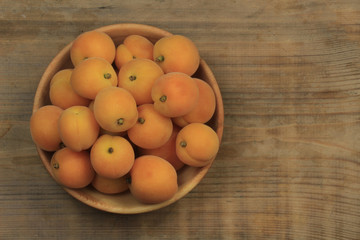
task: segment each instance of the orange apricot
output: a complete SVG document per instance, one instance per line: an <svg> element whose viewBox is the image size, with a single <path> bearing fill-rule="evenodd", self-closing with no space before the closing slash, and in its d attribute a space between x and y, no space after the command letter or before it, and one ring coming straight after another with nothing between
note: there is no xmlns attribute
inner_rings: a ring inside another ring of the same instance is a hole
<svg viewBox="0 0 360 240"><path fill-rule="evenodd" d="M118 86L126 89L132 94L136 101L137 105L148 103L152 103L151 92L152 87L156 79L164 74L162 70L154 61L147 59L134 59L123 65L118 74Z"/></svg>
<svg viewBox="0 0 360 240"><path fill-rule="evenodd" d="M93 57L99 57L104 59L111 64L112 64L115 58L116 50L115 45L113 41L110 36L103 32L98 31L94 30L95 31L91 31L85 32L81 34L74 40L70 49L70 57L72 62L74 66L76 66L85 59Z"/></svg>
<svg viewBox="0 0 360 240"><path fill-rule="evenodd" d="M138 107L138 120L134 126L127 131L128 136L131 141L136 145L140 147L149 149L153 148L157 148L161 146L166 143L169 139L171 135L173 129L173 125L171 119L162 115L154 109L154 104L144 104L139 106Z"/></svg>
<svg viewBox="0 0 360 240"><path fill-rule="evenodd" d="M108 87L101 90L97 95L94 102L94 114L97 121L101 127L105 130L112 132L123 132L131 128L136 123L138 116L137 106L134 98L131 93L126 90L122 88L116 87Z"/></svg>
<svg viewBox="0 0 360 240"><path fill-rule="evenodd" d="M191 123L181 129L177 136L176 143L176 153L180 160L186 164L190 166L197 167L201 167L211 163L215 157L219 149L219 139L216 133L212 128L205 124L201 123Z"/></svg>
<svg viewBox="0 0 360 240"><path fill-rule="evenodd" d="M131 52L130 51L124 44L120 44L116 49L116 54L114 63L117 68L117 69L121 69L121 67L131 60L135 59Z"/></svg>
<svg viewBox="0 0 360 240"><path fill-rule="evenodd" d="M176 152L176 139L177 135L181 128L178 126L174 125L172 133L168 141L164 144L158 148L150 149L138 148L138 153L141 155L153 155L158 156L164 159L173 165L176 171L177 170L181 169L184 165L184 163L177 157Z"/></svg>
<svg viewBox="0 0 360 240"><path fill-rule="evenodd" d="M85 187L91 183L95 175L94 169L91 166L89 153L87 151L83 151L77 152L65 147L55 152L52 157L50 162L51 170L57 182L62 185L66 187L73 188L81 188Z"/></svg>
<svg viewBox="0 0 360 240"><path fill-rule="evenodd" d="M199 89L199 100L194 109L189 113L183 116L179 117L173 119L174 123L181 127L183 127L188 124L196 122L201 123L205 123L209 121L213 115L215 111L216 105L216 101L214 92L210 85L206 82L200 79L195 78L195 80Z"/></svg>
<svg viewBox="0 0 360 240"><path fill-rule="evenodd" d="M63 111L59 119L58 124L61 138L64 145L75 151L80 151L85 150L90 148L96 140L99 134L99 126L96 120L92 111L88 107L82 106L73 106Z"/></svg>
<svg viewBox="0 0 360 240"><path fill-rule="evenodd" d="M186 122L182 116L181 116L179 117L172 118L173 123L178 126L183 127L189 124L187 121Z"/></svg>
<svg viewBox="0 0 360 240"><path fill-rule="evenodd" d="M97 174L95 174L95 176L91 183L94 188L98 191L102 193L109 194L117 194L125 191L128 190L128 185L125 176L120 178L112 179L103 177Z"/></svg>
<svg viewBox="0 0 360 240"><path fill-rule="evenodd" d="M101 176L108 178L119 178L123 176L129 172L134 162L135 154L131 144L125 138L118 136L113 136L105 134L98 138L91 148L90 157L92 165L96 173Z"/></svg>
<svg viewBox="0 0 360 240"><path fill-rule="evenodd" d="M117 136L124 136L126 135L126 131L124 132L114 132L108 131L100 127L99 135L110 134L108 135ZM89 103L88 107L93 113L94 111L94 100L93 100Z"/></svg>
<svg viewBox="0 0 360 240"><path fill-rule="evenodd" d="M128 35L124 40L122 44L121 44L116 48L115 63L115 64L119 70L122 66L133 59L148 59L152 60L153 54L153 43L151 42L146 38L142 36L138 35Z"/></svg>
<svg viewBox="0 0 360 240"><path fill-rule="evenodd" d="M138 200L143 203L151 204L160 203L170 199L174 196L178 189L177 176L177 172L171 164L165 160L157 156L149 155L144 155L137 158L136 159L132 168L130 171L129 186L130 191L133 196Z"/></svg>
<svg viewBox="0 0 360 240"><path fill-rule="evenodd" d="M164 73L175 72L182 72L190 76L194 74L198 68L200 63L200 57L199 52L196 46L193 41L186 37L181 35L172 35L160 39L155 43L153 51L153 60L163 69Z"/></svg>
<svg viewBox="0 0 360 240"><path fill-rule="evenodd" d="M156 80L152 88L152 92L151 93L154 104L155 109L165 116L170 117L177 117L182 116L187 114L194 109L198 101L199 95L199 90L197 85L194 79L183 73L177 72L171 72L173 73L168 73L161 76Z"/></svg>
<svg viewBox="0 0 360 240"><path fill-rule="evenodd" d="M83 61L78 65L74 69L70 79L71 85L75 92L81 96L90 99L94 99L99 91L104 88L110 86L117 86L117 74L112 65L105 60L101 58L93 57L94 58L89 58Z"/></svg>
<svg viewBox="0 0 360 240"><path fill-rule="evenodd" d="M59 107L52 105L47 105L42 107L41 107L33 113L30 119L30 130L33 141L42 149L46 151L55 151L60 148L61 140L60 135L58 129L58 120L63 110Z"/></svg>
<svg viewBox="0 0 360 240"><path fill-rule="evenodd" d="M74 91L71 85L70 80L73 69L63 69L56 73L51 80L50 84L49 97L52 104L58 106L63 109L73 106L77 105L86 106L90 103L90 100L79 95Z"/></svg>

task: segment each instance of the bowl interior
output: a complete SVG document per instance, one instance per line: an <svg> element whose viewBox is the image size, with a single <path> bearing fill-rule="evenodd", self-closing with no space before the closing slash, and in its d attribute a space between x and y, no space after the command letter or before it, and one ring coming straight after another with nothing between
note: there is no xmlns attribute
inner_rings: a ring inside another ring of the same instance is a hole
<svg viewBox="0 0 360 240"><path fill-rule="evenodd" d="M112 195L103 194L97 191L91 186L81 189L72 189L64 187L67 192L75 198L88 205L101 210L115 213L128 214L142 213L152 211L168 205L176 201L184 196L194 188L201 180L209 169L212 163L204 167L198 168L186 166L178 171L178 177L179 189L175 196L169 200L158 204L143 204L133 198L129 191L120 194ZM50 81L55 73L62 69L73 68L69 54L72 42L71 42L60 51L49 64L42 77L38 85L34 99L33 112L42 106L51 104L48 93ZM147 38L154 43L162 37L171 35L171 33L155 27L138 24L115 24L96 29L105 32L114 40L116 46L122 42L126 36L133 34L141 35ZM217 106L214 116L208 123L217 133L221 142L223 130L223 125L224 115L222 97L216 80L211 70L204 60L201 59L200 66L194 76L204 80L210 84L215 93ZM53 177L50 166L50 160L53 153L44 151L37 146L38 153L45 167L49 173Z"/></svg>

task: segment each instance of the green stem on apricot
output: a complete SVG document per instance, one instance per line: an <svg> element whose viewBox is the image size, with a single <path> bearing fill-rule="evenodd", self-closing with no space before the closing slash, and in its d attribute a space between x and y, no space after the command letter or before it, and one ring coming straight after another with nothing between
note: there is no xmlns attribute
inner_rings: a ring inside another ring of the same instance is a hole
<svg viewBox="0 0 360 240"><path fill-rule="evenodd" d="M155 62L163 62L165 59L163 55L160 56L157 56L159 57L155 58Z"/></svg>
<svg viewBox="0 0 360 240"><path fill-rule="evenodd" d="M111 74L109 73L105 73L104 76L105 79L110 79L111 78Z"/></svg>
<svg viewBox="0 0 360 240"><path fill-rule="evenodd" d="M53 166L55 169L59 169L59 163L55 162L54 164L53 162Z"/></svg>
<svg viewBox="0 0 360 240"><path fill-rule="evenodd" d="M186 141L181 141L180 144L181 147L186 147L187 145Z"/></svg>
<svg viewBox="0 0 360 240"><path fill-rule="evenodd" d="M166 95L162 95L164 96L161 96L159 100L162 102L165 102L167 100L167 96Z"/></svg>
<svg viewBox="0 0 360 240"><path fill-rule="evenodd" d="M145 122L145 119L141 117L139 119L138 117L138 121L141 125L142 124Z"/></svg>
<svg viewBox="0 0 360 240"><path fill-rule="evenodd" d="M113 153L114 149L111 147L108 148L108 153L111 153L109 154Z"/></svg>
<svg viewBox="0 0 360 240"><path fill-rule="evenodd" d="M124 118L120 118L115 122L119 125L123 125L124 123Z"/></svg>

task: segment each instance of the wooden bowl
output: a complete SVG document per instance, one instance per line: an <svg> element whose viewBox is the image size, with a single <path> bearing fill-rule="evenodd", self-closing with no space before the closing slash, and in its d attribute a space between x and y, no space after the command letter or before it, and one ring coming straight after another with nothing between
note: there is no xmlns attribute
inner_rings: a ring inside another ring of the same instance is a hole
<svg viewBox="0 0 360 240"><path fill-rule="evenodd" d="M178 178L179 188L174 197L167 201L157 204L145 204L141 203L134 198L129 191L120 194L110 195L100 193L91 186L81 189L72 189L64 187L67 192L75 198L92 207L109 212L123 214L132 214L148 212L167 206L183 197L193 189L198 184L208 171L212 163L204 167L198 168L186 166L178 171ZM34 100L33 113L42 106L51 104L49 97L49 83L55 73L62 69L69 68L73 68L69 54L72 43L71 42L57 54L47 67L39 83ZM106 33L114 40L116 46L122 42L126 36L133 34L141 35L147 38L154 43L162 37L172 35L171 33L155 27L138 24L117 24L102 27L97 29ZM200 66L194 76L204 80L209 83L215 92L217 105L215 113L213 117L208 123L216 132L221 142L223 131L224 109L221 94L215 78L211 70L204 60L201 59ZM53 153L44 151L37 146L38 153L46 169L53 178L50 165L50 160Z"/></svg>

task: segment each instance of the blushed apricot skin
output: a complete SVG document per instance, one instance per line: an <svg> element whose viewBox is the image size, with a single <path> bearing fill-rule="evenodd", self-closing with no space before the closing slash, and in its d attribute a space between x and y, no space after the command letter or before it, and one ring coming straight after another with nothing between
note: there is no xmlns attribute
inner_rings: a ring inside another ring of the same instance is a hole
<svg viewBox="0 0 360 240"><path fill-rule="evenodd" d="M153 47L154 47L153 43L149 41L146 37L139 35L128 35L124 40L123 44L128 48L135 58L149 59L152 60L153 54Z"/></svg>
<svg viewBox="0 0 360 240"><path fill-rule="evenodd" d="M151 92L152 87L157 78L158 78L164 74L161 68L154 62L148 59L134 59L123 65L118 74L118 86L127 89L133 96L138 106L139 105L148 103L152 103Z"/></svg>
<svg viewBox="0 0 360 240"><path fill-rule="evenodd" d="M135 154L131 144L125 138L118 136L113 136L105 134L98 138L91 148L90 156L92 165L95 170L97 174L103 177L114 179L119 178L123 176L128 173L133 165L135 157Z"/></svg>
<svg viewBox="0 0 360 240"><path fill-rule="evenodd" d="M95 99L96 95L102 89L111 86L117 86L118 81L117 78L117 74L112 65L105 60L101 58L96 57L92 57L85 60L75 67L71 76L70 82L72 87L77 94L85 98L91 99Z"/></svg>
<svg viewBox="0 0 360 240"><path fill-rule="evenodd" d="M52 79L51 78L49 94L50 100L52 104L58 106L63 109L67 109L69 107L79 105L83 106L87 106L90 102L90 100L79 95L74 91L71 85L70 80L73 69L63 69L56 73Z"/></svg>
<svg viewBox="0 0 360 240"><path fill-rule="evenodd" d="M111 64L112 64L115 58L115 54L116 50L115 45L113 41L110 36L103 32L97 31L89 31L81 34L75 39L71 47L70 52L70 57L72 62L74 66L76 66L85 59L92 57L99 57L104 59Z"/></svg>
<svg viewBox="0 0 360 240"><path fill-rule="evenodd" d="M98 191L105 194L117 194L125 191L128 190L128 185L125 177L126 176L115 179L111 179L103 177L97 174L95 174L95 176L92 182L91 183L94 188Z"/></svg>
<svg viewBox="0 0 360 240"><path fill-rule="evenodd" d="M138 35L129 35L124 39L123 43L119 45L116 49L115 64L119 70L120 69L121 69L123 65L130 61L134 59L147 59L152 60L153 54L153 43L151 42L146 38L142 36Z"/></svg>
<svg viewBox="0 0 360 240"><path fill-rule="evenodd" d="M155 43L153 53L153 60L163 69L164 73L175 72L182 72L190 76L194 74L198 68L200 63L200 57L199 52L197 48L193 42L188 38L184 36L180 35L172 35L160 39Z"/></svg>
<svg viewBox="0 0 360 240"><path fill-rule="evenodd" d="M141 155L153 155L158 156L164 159L173 165L176 171L177 170L181 169L184 165L184 163L177 157L176 152L176 139L177 135L181 128L175 125L173 127L173 131L168 141L164 144L158 148L152 149L150 149L138 148L138 153Z"/></svg>
<svg viewBox="0 0 360 240"><path fill-rule="evenodd" d="M151 95L154 102L154 108L158 111L163 115L169 117L179 117L187 114L194 109L198 101L199 97L199 90L197 85L194 79L183 73L177 72L173 72L162 75L158 78L153 85Z"/></svg>
<svg viewBox="0 0 360 240"><path fill-rule="evenodd" d="M138 120L134 126L127 131L129 139L136 145L146 149L156 148L160 147L168 141L171 135L173 129L173 125L171 119L162 115L155 110L153 104L145 104L138 106Z"/></svg>
<svg viewBox="0 0 360 240"><path fill-rule="evenodd" d="M174 196L178 189L177 179L177 175L176 171L172 165L168 162L160 157L149 155L146 155L136 158L134 165L130 172L130 182L129 187L130 191L134 197L138 200L143 203L152 204L159 203L170 199Z"/></svg>
<svg viewBox="0 0 360 240"><path fill-rule="evenodd" d="M58 120L63 110L59 107L52 105L47 105L40 108L35 112L32 115L30 119L30 130L33 141L42 149L46 151L55 151L60 148L61 140L60 135L58 129Z"/></svg>
<svg viewBox="0 0 360 240"><path fill-rule="evenodd" d="M108 87L101 90L97 95L94 102L94 114L97 121L101 127L105 130L116 133L125 131L132 127L137 122L138 114L136 102L132 95L126 90L122 88L114 87Z"/></svg>
<svg viewBox="0 0 360 240"><path fill-rule="evenodd" d="M201 123L191 123L180 130L177 136L176 143L176 153L180 160L187 165L195 167L201 167L211 163L215 157L219 149L219 139L215 131L211 128L205 124Z"/></svg>
<svg viewBox="0 0 360 240"><path fill-rule="evenodd" d="M59 119L58 125L61 139L64 144L69 148L75 151L80 151L85 150L90 148L96 140L99 134L100 127L96 121L93 113L88 107L82 106L73 106L63 111Z"/></svg>
<svg viewBox="0 0 360 240"><path fill-rule="evenodd" d="M216 101L214 92L209 84L204 81L200 79L195 78L195 82L197 83L199 90L199 98L198 102L193 110L189 113L184 116L179 117L173 119L174 123L176 123L178 126L183 127L190 123L205 123L209 121L214 114L216 106Z"/></svg>
<svg viewBox="0 0 360 240"><path fill-rule="evenodd" d="M56 181L66 187L73 188L81 188L85 187L90 184L94 177L95 173L91 165L90 160L89 154L87 151L83 151L77 152L65 147L55 152L52 157L50 163L52 172L55 177Z"/></svg>

